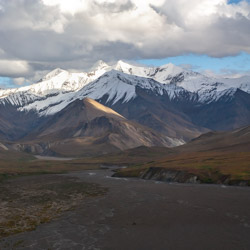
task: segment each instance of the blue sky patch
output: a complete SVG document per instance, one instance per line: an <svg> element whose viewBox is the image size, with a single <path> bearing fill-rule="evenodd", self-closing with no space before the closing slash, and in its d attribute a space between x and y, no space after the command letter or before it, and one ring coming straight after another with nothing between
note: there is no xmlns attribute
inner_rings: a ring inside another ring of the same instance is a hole
<svg viewBox="0 0 250 250"><path fill-rule="evenodd" d="M236 4L244 0L229 0L228 3L231 4ZM246 2L250 2L250 0L245 0Z"/></svg>
<svg viewBox="0 0 250 250"><path fill-rule="evenodd" d="M13 88L18 86L16 85L15 85L12 79L8 77L0 77L0 88Z"/></svg>
<svg viewBox="0 0 250 250"><path fill-rule="evenodd" d="M204 55L200 55L190 54L162 59L157 59L141 60L137 61L144 64L158 66L169 63L172 63L176 65L189 67L195 71L199 71L210 70L216 73L234 73L239 72L243 73L246 72L250 72L250 54L243 52L236 56L231 56L219 58L215 58Z"/></svg>

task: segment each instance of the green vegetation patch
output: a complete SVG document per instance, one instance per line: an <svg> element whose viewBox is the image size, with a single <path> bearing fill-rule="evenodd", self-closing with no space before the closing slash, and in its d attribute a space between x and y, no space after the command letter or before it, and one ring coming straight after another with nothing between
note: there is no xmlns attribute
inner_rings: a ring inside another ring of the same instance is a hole
<svg viewBox="0 0 250 250"><path fill-rule="evenodd" d="M39 224L46 223L59 216L66 211L74 209L84 202L85 198L103 195L107 192L107 189L96 184L80 182L78 179L57 175L43 175L41 176L28 176L8 179L0 184L1 193L0 194L0 238L2 238L14 234L26 231L34 230Z"/></svg>

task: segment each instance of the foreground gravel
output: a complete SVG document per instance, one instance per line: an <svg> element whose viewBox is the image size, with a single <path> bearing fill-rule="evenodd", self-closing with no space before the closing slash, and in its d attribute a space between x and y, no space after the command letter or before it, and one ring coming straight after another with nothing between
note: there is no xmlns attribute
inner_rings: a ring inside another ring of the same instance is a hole
<svg viewBox="0 0 250 250"><path fill-rule="evenodd" d="M3 238L0 242L0 249L71 249L88 250L92 249L123 250L140 250L165 249L169 250L188 249L195 250L218 249L237 250L250 249L250 188L230 187L215 185L201 185L173 184L135 179L111 178L111 170L96 170L71 173L64 175L56 175L62 177L62 182L65 177L77 177L79 182L90 183L96 183L110 191L101 196L85 198L75 210L66 212L62 215L48 223L40 225L34 231L26 232Z"/></svg>

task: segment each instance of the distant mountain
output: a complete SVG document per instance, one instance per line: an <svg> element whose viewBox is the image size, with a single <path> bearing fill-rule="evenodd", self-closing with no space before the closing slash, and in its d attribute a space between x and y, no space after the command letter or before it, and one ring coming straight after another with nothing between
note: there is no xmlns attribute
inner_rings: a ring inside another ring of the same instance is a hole
<svg viewBox="0 0 250 250"><path fill-rule="evenodd" d="M247 93L250 93L250 77L247 76L236 79L219 79L213 78L170 64L164 65L160 67L141 67L132 65L119 61L111 67L102 61L100 61L87 73L73 73L60 69L56 69L44 76L39 82L32 85L14 89L10 89L0 90L0 99L3 104L8 103L20 107L25 110L34 109L42 115L47 115L60 110L54 110L46 112L41 112L41 109L45 110L47 104L57 104L63 99L67 98L69 102L74 98L69 93L76 93L84 87L100 78L110 76L104 73L118 71L123 73L121 76L129 75L142 77L141 84L138 77L134 85L140 84L140 87L151 89L145 82L145 78L153 80L161 85L161 89L167 88L168 89L170 85L194 94L193 97L200 103L208 103L219 100L222 96L230 94L233 95L236 90L239 89ZM124 95L121 94L128 94L128 89L124 90L116 86L116 90L113 90L110 99L118 90L120 95L117 96L116 101ZM99 98L101 93L97 93ZM130 93L131 96L136 93ZM95 88L99 88L97 84ZM37 101L39 103L32 104ZM103 95L108 94L104 92Z"/></svg>
<svg viewBox="0 0 250 250"><path fill-rule="evenodd" d="M194 139L187 144L177 148L181 152L195 152L193 151L202 152L206 151L215 152L250 152L250 125L245 127L241 128L231 131L223 132L209 132L202 135Z"/></svg>
<svg viewBox="0 0 250 250"><path fill-rule="evenodd" d="M198 166L199 171L210 170L215 169L215 171L222 168L226 171L232 171L237 173L242 171L242 169L248 171L248 179L250 176L249 170L250 148L250 125L236 130L224 132L208 132L192 140L184 145L172 148L156 147L149 148L144 146L123 151L123 152L101 156L103 162L111 162L113 161L117 164L130 165L135 164L136 168L140 163L143 170L145 164L145 167L161 167L169 169L185 169L191 172L195 171L195 166ZM127 170L135 173L136 173L132 167ZM127 176L131 176L129 173Z"/></svg>
<svg viewBox="0 0 250 250"><path fill-rule="evenodd" d="M13 148L18 148L23 151L44 154L52 154L68 156L81 156L101 154L123 150L140 146L146 146L150 147L155 146L172 146L172 139L162 135L154 131L135 122L130 121L113 110L89 98L85 98L81 100L78 99L71 103L64 109L52 116L44 123L17 143L5 144L5 146Z"/></svg>
<svg viewBox="0 0 250 250"><path fill-rule="evenodd" d="M62 111L71 104L87 97L94 99L100 103L111 108L129 120L132 120L154 131L158 132L166 138L172 138L172 146L179 145L210 130L229 130L250 124L250 77L245 76L238 79L232 79L214 78L169 64L158 67L148 67L136 66L120 61L111 66L100 60L89 72L73 73L57 68L45 76L37 83L22 88L0 90L0 139L9 140L18 140L34 135L38 127L47 126Z"/></svg>
<svg viewBox="0 0 250 250"><path fill-rule="evenodd" d="M37 112L33 110L26 112L28 111L19 111L16 106L10 104L10 103L6 103L2 105L0 105L0 140L14 141L19 139L29 133L39 125L46 121L49 117L40 117Z"/></svg>
<svg viewBox="0 0 250 250"><path fill-rule="evenodd" d="M235 130L224 132L209 132L196 138L184 145L173 148L153 148L141 147L124 151L120 153L104 155L100 157L103 162L113 162L132 166L125 169L120 170L113 175L117 177L139 177L145 179L151 179L160 181L192 183L208 183L232 185L250 186L250 177L249 166L250 158L250 126L246 126Z"/></svg>
<svg viewBox="0 0 250 250"><path fill-rule="evenodd" d="M240 89L250 94L250 76L245 76L238 78L221 78L209 77L205 75L189 70L187 70L170 63L159 67L147 67L135 66L125 63L121 61L118 61L114 68L124 73L138 76L150 78L163 84L173 84L183 88L188 91L193 93L197 93L199 97L199 102L210 102L218 99L226 90L233 89Z"/></svg>

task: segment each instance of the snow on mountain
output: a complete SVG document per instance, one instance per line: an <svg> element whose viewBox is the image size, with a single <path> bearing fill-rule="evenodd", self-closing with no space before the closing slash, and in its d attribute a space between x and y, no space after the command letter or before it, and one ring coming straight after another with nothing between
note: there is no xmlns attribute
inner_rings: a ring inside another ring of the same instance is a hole
<svg viewBox="0 0 250 250"><path fill-rule="evenodd" d="M47 115L54 114L58 112L64 108L69 104L77 98L74 98L76 92L72 92L66 93L61 92L56 95L54 95L46 96L46 98L36 99L32 102L31 102L26 105L19 107L18 110L23 111L35 110L41 116Z"/></svg>
<svg viewBox="0 0 250 250"><path fill-rule="evenodd" d="M98 71L87 73L71 73L65 70L55 69L44 77L37 83L27 86L19 88L13 89L0 90L0 98L4 98L9 95L20 92L28 92L35 95L39 95L43 96L54 92L61 91L69 92L72 91L77 91L90 82L96 79L106 71Z"/></svg>
<svg viewBox="0 0 250 250"><path fill-rule="evenodd" d="M176 66L172 64L167 64L160 67L149 67L137 66L131 65L122 61L118 61L116 65L113 68L124 73L143 77L151 78L161 83L165 84L170 83L173 77L179 74L185 70L180 67Z"/></svg>
<svg viewBox="0 0 250 250"><path fill-rule="evenodd" d="M149 67L135 66L119 61L115 66L115 70L116 69L125 73L139 76L151 78L163 84L173 84L177 86L181 87L190 92L197 94L200 102L211 103L209 102L217 101L223 94L232 95L235 93L236 89L240 89L250 94L250 77L246 76L239 78L221 78L209 77L205 75L195 72L181 68L170 63L159 67Z"/></svg>
<svg viewBox="0 0 250 250"><path fill-rule="evenodd" d="M250 76L241 76L243 77L235 78L218 78L219 81L224 83L227 88L237 88L242 90L248 93L250 93Z"/></svg>
<svg viewBox="0 0 250 250"><path fill-rule="evenodd" d="M52 71L45 76L37 83L27 86L18 88L10 89L0 89L0 103L10 103L16 106L21 106L26 105L36 100L42 100L47 98L52 99L51 96L59 96L53 99L59 99L65 93L71 92L75 92L79 90L89 83L93 81L99 77L106 72L103 66L103 61L100 66L100 64L92 71L88 73L71 73L65 70L59 69L59 68Z"/></svg>
<svg viewBox="0 0 250 250"><path fill-rule="evenodd" d="M58 68L54 69L54 70L50 72L41 79L41 81L47 81L61 74L62 73L67 74L69 73L65 70Z"/></svg>
<svg viewBox="0 0 250 250"><path fill-rule="evenodd" d="M98 72L102 71L102 70L106 72L106 71L110 70L112 66L108 65L108 64L101 60L98 61L94 64L90 70L90 72Z"/></svg>
<svg viewBox="0 0 250 250"><path fill-rule="evenodd" d="M8 89L0 90L0 103L4 104L9 103L16 106L21 110L35 110L41 115L47 115L55 113L62 109L77 98L89 97L95 99L101 99L104 95L108 96L108 100L114 104L120 100L127 102L136 97L136 87L151 90L157 95L161 95L166 92L170 99L178 98L181 92L189 91L191 98L197 97L196 100L202 103L208 103L216 101L224 95L231 97L238 88L250 94L250 77L243 77L236 79L219 78L211 77L176 66L172 64L168 64L158 67L145 67L132 65L119 60L115 65L111 66L102 61L98 61L92 68L90 72L74 73L64 70L58 68L52 71L42 78L39 82L32 85L14 89Z"/></svg>
<svg viewBox="0 0 250 250"><path fill-rule="evenodd" d="M156 95L162 95L167 92L170 98L170 99L178 96L178 92L185 91L181 88L176 86L165 86L154 80L149 78L134 76L136 75L129 75L125 73L115 70L111 70L103 75L95 81L89 84L78 92L80 98L87 96L93 99L99 99L106 95L108 96L107 102L111 102L114 104L119 101L127 102L136 97L136 86L143 89L150 90Z"/></svg>
<svg viewBox="0 0 250 250"><path fill-rule="evenodd" d="M163 95L163 93L167 93L170 99L178 97L179 93L185 91L181 88L177 86L173 85L163 85L150 78L145 78L127 74L114 70L112 70L107 72L100 77L94 81L88 84L78 91L76 92L61 92L56 95L47 96L47 98L43 99L39 99L24 106L19 109L20 111L27 110L36 110L41 115L50 115L55 113L65 108L68 104L77 99L82 99L88 97L94 99L100 99L105 96L107 96L107 102L114 104L119 101L127 102L136 97L136 87L153 91L157 95Z"/></svg>

